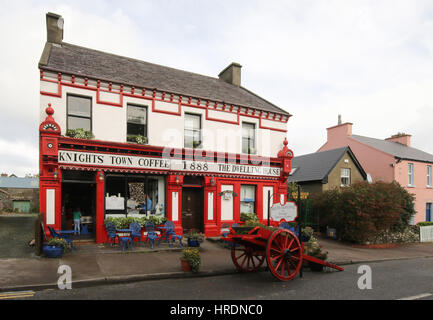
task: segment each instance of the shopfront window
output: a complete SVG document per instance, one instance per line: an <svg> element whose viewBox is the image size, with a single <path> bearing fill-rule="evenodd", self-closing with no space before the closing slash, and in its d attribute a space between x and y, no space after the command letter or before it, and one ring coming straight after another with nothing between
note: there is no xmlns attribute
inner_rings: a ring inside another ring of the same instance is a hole
<svg viewBox="0 0 433 320"><path fill-rule="evenodd" d="M256 213L255 206L255 204L256 186L252 185L241 185L241 196L240 200L241 208L241 213Z"/></svg>
<svg viewBox="0 0 433 320"><path fill-rule="evenodd" d="M136 216L145 215L161 215L165 216L165 180L163 176L126 176L108 175L106 181L106 215Z"/></svg>

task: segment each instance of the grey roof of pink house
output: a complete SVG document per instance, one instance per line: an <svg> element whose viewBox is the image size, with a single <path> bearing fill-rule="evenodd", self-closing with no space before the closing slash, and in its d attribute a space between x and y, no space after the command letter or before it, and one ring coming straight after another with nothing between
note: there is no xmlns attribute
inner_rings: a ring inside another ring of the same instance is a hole
<svg viewBox="0 0 433 320"><path fill-rule="evenodd" d="M433 163L433 155L412 147L409 147L402 144L396 142L378 139L363 136L355 135L350 136L355 140L365 144L389 154L399 159L405 160L409 160Z"/></svg>

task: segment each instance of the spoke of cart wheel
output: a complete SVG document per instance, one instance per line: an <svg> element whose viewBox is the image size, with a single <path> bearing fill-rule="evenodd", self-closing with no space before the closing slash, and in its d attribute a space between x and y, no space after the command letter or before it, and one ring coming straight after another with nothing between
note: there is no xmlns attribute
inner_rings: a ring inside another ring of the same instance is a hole
<svg viewBox="0 0 433 320"><path fill-rule="evenodd" d="M281 264L284 260L285 259L281 258L275 267L275 270L279 270L277 269L279 268Z"/></svg>
<svg viewBox="0 0 433 320"><path fill-rule="evenodd" d="M281 254L281 250L282 249L278 250L274 248L270 248L270 250L276 252L277 254Z"/></svg>
<svg viewBox="0 0 433 320"><path fill-rule="evenodd" d="M288 233L285 237L285 241L284 248L285 248L289 247L287 245L289 238L289 236Z"/></svg>
<svg viewBox="0 0 433 320"><path fill-rule="evenodd" d="M292 238L288 246L286 246L286 248L290 248L294 242L294 238Z"/></svg>
<svg viewBox="0 0 433 320"><path fill-rule="evenodd" d="M240 263L241 267L243 267L247 258L247 256L245 256L241 264Z"/></svg>
<svg viewBox="0 0 433 320"><path fill-rule="evenodd" d="M289 251L292 252L296 251L300 249L299 247L296 247L293 249Z"/></svg>
<svg viewBox="0 0 433 320"><path fill-rule="evenodd" d="M236 257L236 259L239 259L246 254L245 250L240 256Z"/></svg>
<svg viewBox="0 0 433 320"><path fill-rule="evenodd" d="M283 263L281 265L281 273L280 271L281 275L285 276L284 275L284 272L285 274L284 269L285 263L285 259L282 259Z"/></svg>
<svg viewBox="0 0 433 320"><path fill-rule="evenodd" d="M273 262L277 259L281 258L283 254L281 253L280 255L273 257L271 257L271 261Z"/></svg>

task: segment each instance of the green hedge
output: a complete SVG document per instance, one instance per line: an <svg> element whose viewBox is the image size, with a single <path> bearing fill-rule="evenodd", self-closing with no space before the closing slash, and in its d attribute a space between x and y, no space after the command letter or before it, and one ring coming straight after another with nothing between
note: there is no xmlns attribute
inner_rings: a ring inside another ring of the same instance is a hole
<svg viewBox="0 0 433 320"><path fill-rule="evenodd" d="M417 226L421 227L422 226L429 226L433 225L433 222L425 221L426 222L421 222L417 223Z"/></svg>
<svg viewBox="0 0 433 320"><path fill-rule="evenodd" d="M324 228L327 226L336 228L340 239L353 242L362 243L379 232L386 230L390 230L394 232L400 232L406 229L409 224L412 215L415 214L414 205L414 197L405 190L401 185L396 182L389 183L379 182L370 184L366 182L356 183L340 190L336 189L330 190L313 196L312 201L314 208L319 214L321 227Z"/></svg>
<svg viewBox="0 0 433 320"><path fill-rule="evenodd" d="M114 224L118 229L125 229L129 228L130 224L134 222L138 222L141 227L144 227L146 222L150 221L154 223L154 225L164 224L167 220L166 217L152 215L148 217L147 216L139 217L109 217L104 220L104 226L108 223L110 222Z"/></svg>

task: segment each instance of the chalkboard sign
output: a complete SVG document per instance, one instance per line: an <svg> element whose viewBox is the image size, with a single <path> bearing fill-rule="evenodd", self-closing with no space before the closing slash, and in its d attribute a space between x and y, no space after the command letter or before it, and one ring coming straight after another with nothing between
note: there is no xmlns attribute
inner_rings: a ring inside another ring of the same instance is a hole
<svg viewBox="0 0 433 320"><path fill-rule="evenodd" d="M280 221L284 219L287 222L294 222L298 215L298 210L297 205L293 202L286 202L283 206L279 203L274 204L271 208L271 215L272 220L276 221Z"/></svg>

